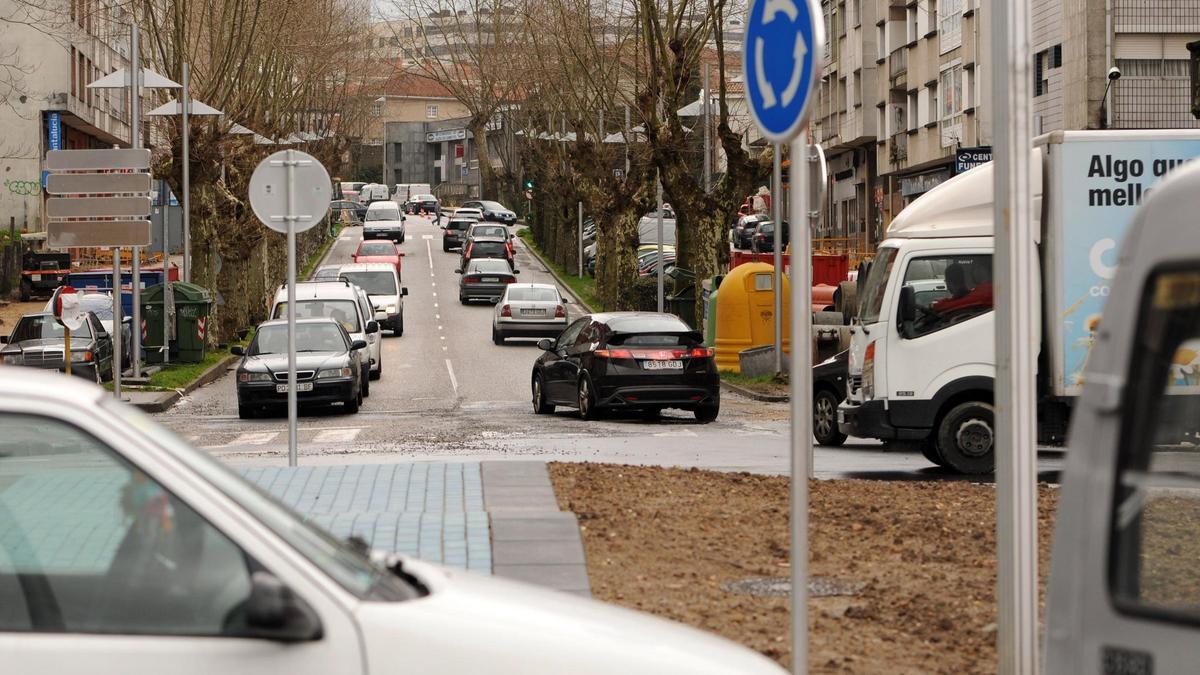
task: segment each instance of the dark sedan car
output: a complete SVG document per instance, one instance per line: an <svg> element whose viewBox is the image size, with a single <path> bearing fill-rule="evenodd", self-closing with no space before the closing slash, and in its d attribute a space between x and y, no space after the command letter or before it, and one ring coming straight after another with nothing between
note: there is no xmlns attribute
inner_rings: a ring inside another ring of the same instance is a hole
<svg viewBox="0 0 1200 675"><path fill-rule="evenodd" d="M466 201L460 206L463 208L478 208L482 213L485 221L502 223L507 226L511 226L515 224L517 219L516 213L508 209L498 202L485 200L481 201Z"/></svg>
<svg viewBox="0 0 1200 675"><path fill-rule="evenodd" d="M9 336L0 336L0 343L5 344L0 351L0 363L5 364L66 371L64 329L50 312L24 315L18 322ZM99 383L110 378L112 371L113 347L111 337L94 313L86 312L83 326L71 332L71 354L72 374Z"/></svg>
<svg viewBox="0 0 1200 675"><path fill-rule="evenodd" d="M774 252L774 245L775 227L774 223L768 222L761 222L757 228L751 240L751 250L755 253L763 253ZM789 242L789 230L788 223L784 220L782 234L782 250L786 250Z"/></svg>
<svg viewBox="0 0 1200 675"><path fill-rule="evenodd" d="M343 212L349 213L354 222L361 224L365 218L367 210L367 205L356 201L348 200L336 200L331 202L330 207L336 216Z"/></svg>
<svg viewBox="0 0 1200 675"><path fill-rule="evenodd" d="M437 198L431 194L415 194L405 204L406 211L411 214L418 214L423 212L428 215L436 215L440 216L440 204Z"/></svg>
<svg viewBox="0 0 1200 675"><path fill-rule="evenodd" d="M849 350L845 350L813 367L813 434L819 444L825 446L841 446L848 437L839 431L837 416L838 407L845 398L847 393L848 363Z"/></svg>
<svg viewBox="0 0 1200 675"><path fill-rule="evenodd" d="M465 241L466 233L477 221L466 219L452 219L447 222L443 232L443 251L450 251L454 249L460 249Z"/></svg>
<svg viewBox="0 0 1200 675"><path fill-rule="evenodd" d="M757 214L743 217L733 230L733 243L735 248L743 250L751 247L754 235L761 223L769 222L770 216L763 214Z"/></svg>
<svg viewBox="0 0 1200 675"><path fill-rule="evenodd" d="M461 304L467 304L472 300L486 300L494 302L503 295L508 285L516 282L515 275L520 273L511 269L508 262L502 259L484 258L470 261L463 272L460 280L459 295Z"/></svg>
<svg viewBox="0 0 1200 675"><path fill-rule="evenodd" d="M297 401L300 406L323 405L341 403L344 413L356 413L363 400L360 352L368 347L364 340L352 340L342 325L334 319L323 317L296 320ZM237 368L237 392L239 415L242 419L252 418L265 409L286 407L288 396L288 340L286 320L272 320L259 325L249 348L233 347L232 353L243 357Z"/></svg>
<svg viewBox="0 0 1200 675"><path fill-rule="evenodd" d="M546 352L535 362L532 377L533 407L537 414L551 414L558 405L578 408L583 419L595 419L602 410L638 410L653 418L664 408L691 409L699 422L707 423L717 419L720 403L720 382L712 348L702 345L702 336L674 315L645 312L618 312L584 316L569 325L556 340L543 339L537 345Z"/></svg>
<svg viewBox="0 0 1200 675"><path fill-rule="evenodd" d="M505 260L513 270L516 270L515 256L512 244L506 238L494 237L478 237L464 242L463 249L460 260L459 269L464 271L472 260L490 258L496 258Z"/></svg>

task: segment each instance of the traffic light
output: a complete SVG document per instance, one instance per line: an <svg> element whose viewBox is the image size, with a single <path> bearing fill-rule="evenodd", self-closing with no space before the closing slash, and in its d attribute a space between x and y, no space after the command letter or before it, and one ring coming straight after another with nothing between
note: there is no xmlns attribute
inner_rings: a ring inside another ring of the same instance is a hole
<svg viewBox="0 0 1200 675"><path fill-rule="evenodd" d="M535 187L533 179L526 179L524 182L524 188L527 190L531 190Z"/></svg>

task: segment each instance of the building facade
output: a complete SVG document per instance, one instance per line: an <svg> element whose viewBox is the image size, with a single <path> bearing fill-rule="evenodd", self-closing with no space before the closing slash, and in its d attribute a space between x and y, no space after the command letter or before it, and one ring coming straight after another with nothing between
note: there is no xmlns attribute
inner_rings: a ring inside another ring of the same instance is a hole
<svg viewBox="0 0 1200 675"><path fill-rule="evenodd" d="M0 0L0 16L36 19L28 23L0 21L0 57L16 65L12 82L6 82L0 104L0 225L35 231L43 230L43 159L47 150L102 148L130 145L130 109L125 89L88 89L86 85L120 68L128 68L129 28L124 5L98 0L72 0L62 3L62 12L44 11L32 15L24 3Z"/></svg>

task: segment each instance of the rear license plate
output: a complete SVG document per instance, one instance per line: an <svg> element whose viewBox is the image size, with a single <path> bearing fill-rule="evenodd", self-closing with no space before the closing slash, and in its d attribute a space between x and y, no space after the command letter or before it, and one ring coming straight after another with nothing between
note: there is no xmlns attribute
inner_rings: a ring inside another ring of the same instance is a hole
<svg viewBox="0 0 1200 675"><path fill-rule="evenodd" d="M42 275L38 274L32 274L31 277L31 281L37 282L42 280Z"/></svg>
<svg viewBox="0 0 1200 675"><path fill-rule="evenodd" d="M520 314L524 316L546 316L546 309L540 309L534 308L532 309L521 309Z"/></svg>
<svg viewBox="0 0 1200 675"><path fill-rule="evenodd" d="M498 277L485 277L480 279L482 283L498 283L499 280Z"/></svg>
<svg viewBox="0 0 1200 675"><path fill-rule="evenodd" d="M642 364L643 368L647 370L660 370L681 369L683 368L683 364L681 360L653 360L649 361L643 361Z"/></svg>
<svg viewBox="0 0 1200 675"><path fill-rule="evenodd" d="M313 382L303 382L301 383L297 383L297 392L305 392L313 390ZM276 393L286 393L288 390L288 384L276 384Z"/></svg>

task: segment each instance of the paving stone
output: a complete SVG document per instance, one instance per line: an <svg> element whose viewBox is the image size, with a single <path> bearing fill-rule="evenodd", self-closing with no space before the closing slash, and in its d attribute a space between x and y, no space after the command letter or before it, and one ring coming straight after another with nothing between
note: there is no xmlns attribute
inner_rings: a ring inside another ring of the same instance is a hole
<svg viewBox="0 0 1200 675"><path fill-rule="evenodd" d="M493 563L493 574L498 577L502 577L559 590L572 590L581 591L590 589L585 565L504 565Z"/></svg>

